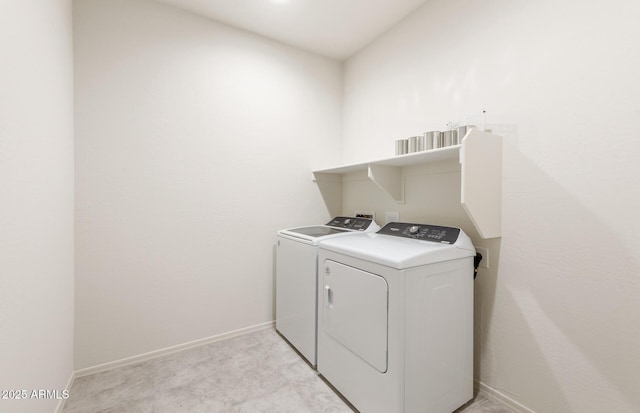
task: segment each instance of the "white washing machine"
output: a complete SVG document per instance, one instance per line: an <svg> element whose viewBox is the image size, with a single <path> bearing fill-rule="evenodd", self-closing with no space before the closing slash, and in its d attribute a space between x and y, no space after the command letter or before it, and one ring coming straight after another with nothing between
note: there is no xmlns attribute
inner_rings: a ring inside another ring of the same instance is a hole
<svg viewBox="0 0 640 413"><path fill-rule="evenodd" d="M317 343L317 273L318 243L323 240L350 235L355 235L360 232L374 232L381 228L372 219L348 217L336 217L324 225L309 226L280 230L277 235L276 274L276 329L283 336L314 366L316 365Z"/></svg>
<svg viewBox="0 0 640 413"><path fill-rule="evenodd" d="M376 233L361 234L322 241L319 250L318 345L317 370L362 413L450 413L473 397L473 289L475 249L469 237L461 229L421 224L389 223Z"/></svg>

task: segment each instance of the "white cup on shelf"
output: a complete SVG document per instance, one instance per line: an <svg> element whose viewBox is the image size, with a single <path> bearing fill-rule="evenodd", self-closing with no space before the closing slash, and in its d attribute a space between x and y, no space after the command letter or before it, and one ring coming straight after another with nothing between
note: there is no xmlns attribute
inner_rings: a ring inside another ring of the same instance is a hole
<svg viewBox="0 0 640 413"><path fill-rule="evenodd" d="M429 131L424 134L425 145L424 148L425 150L429 150L441 147L442 133L439 131Z"/></svg>
<svg viewBox="0 0 640 413"><path fill-rule="evenodd" d="M395 141L395 154L398 155L403 155L408 153L408 139L400 139Z"/></svg>

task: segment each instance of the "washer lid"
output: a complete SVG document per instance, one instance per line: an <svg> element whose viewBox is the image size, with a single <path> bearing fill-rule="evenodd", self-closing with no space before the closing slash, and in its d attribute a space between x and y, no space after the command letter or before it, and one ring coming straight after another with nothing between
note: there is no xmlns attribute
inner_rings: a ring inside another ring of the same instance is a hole
<svg viewBox="0 0 640 413"><path fill-rule="evenodd" d="M293 236L298 236L305 239L312 238L316 238L330 235L335 234L347 232L351 232L351 230L346 229L336 228L328 226L320 225L322 226L312 226L293 228L280 231L282 233Z"/></svg>
<svg viewBox="0 0 640 413"><path fill-rule="evenodd" d="M291 228L278 231L278 234L310 243L315 244L322 239L339 235L345 235L346 233L365 232L375 232L381 228L372 219L357 217L336 217L324 225L319 225Z"/></svg>
<svg viewBox="0 0 640 413"><path fill-rule="evenodd" d="M335 252L398 269L402 269L462 258L475 256L475 249L467 235L461 229L456 241L450 244L396 236L384 234L382 230L377 233L362 233L354 234L348 237L338 237L320 241L319 246L322 249Z"/></svg>

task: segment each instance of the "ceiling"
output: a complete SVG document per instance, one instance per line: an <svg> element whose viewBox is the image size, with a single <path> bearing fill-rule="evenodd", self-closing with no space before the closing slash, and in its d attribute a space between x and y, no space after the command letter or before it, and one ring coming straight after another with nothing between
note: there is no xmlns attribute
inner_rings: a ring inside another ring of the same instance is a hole
<svg viewBox="0 0 640 413"><path fill-rule="evenodd" d="M341 60L347 58L365 46L419 7L428 0L157 0L157 1L199 14L230 25L322 55Z"/></svg>

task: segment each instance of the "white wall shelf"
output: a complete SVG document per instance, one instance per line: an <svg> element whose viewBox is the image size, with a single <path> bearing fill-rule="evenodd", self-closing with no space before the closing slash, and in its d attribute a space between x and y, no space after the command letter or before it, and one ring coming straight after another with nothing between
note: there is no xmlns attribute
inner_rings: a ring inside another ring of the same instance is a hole
<svg viewBox="0 0 640 413"><path fill-rule="evenodd" d="M346 165L313 171L314 179L317 183L327 204L342 202L342 175L354 172L366 171L369 179L398 203L404 203L404 167L428 163L446 161L457 162L461 169L461 186L460 203L483 239L501 237L502 161L502 137L473 128L462 140L462 144L367 162Z"/></svg>

